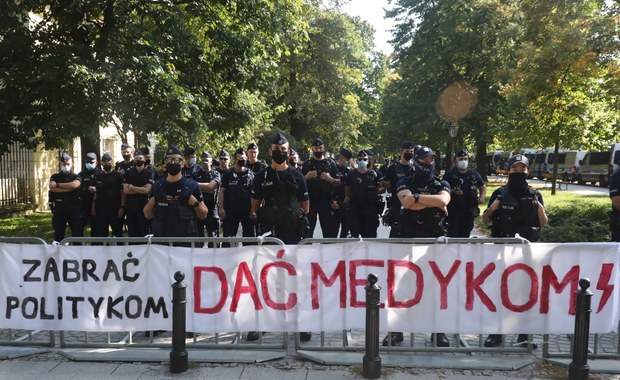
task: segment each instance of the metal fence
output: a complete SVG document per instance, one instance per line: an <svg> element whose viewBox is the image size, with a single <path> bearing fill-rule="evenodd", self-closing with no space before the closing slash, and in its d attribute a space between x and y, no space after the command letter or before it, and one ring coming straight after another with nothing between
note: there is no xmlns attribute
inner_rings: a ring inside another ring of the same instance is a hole
<svg viewBox="0 0 620 380"><path fill-rule="evenodd" d="M23 147L17 143L13 143L9 149L9 152L0 157L0 207L21 204L33 203L32 194L33 192L31 188L34 184L34 164L32 161L32 155L30 150Z"/></svg>

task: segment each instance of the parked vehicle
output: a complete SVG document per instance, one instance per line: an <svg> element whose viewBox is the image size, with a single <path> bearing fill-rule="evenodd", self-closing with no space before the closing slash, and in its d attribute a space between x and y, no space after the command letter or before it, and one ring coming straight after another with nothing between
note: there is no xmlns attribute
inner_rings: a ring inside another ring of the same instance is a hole
<svg viewBox="0 0 620 380"><path fill-rule="evenodd" d="M523 155L528 158L528 159L530 163L531 164L535 163L537 154L537 150L536 149L528 148L523 148L519 150L519 154ZM534 175L533 170L529 170L531 171L528 171L528 178L533 178Z"/></svg>
<svg viewBox="0 0 620 380"><path fill-rule="evenodd" d="M552 166L552 161L549 159L553 157L554 148L545 148L547 149L538 150L536 154L536 158L533 166L530 162L530 169L534 176L540 179L544 179L544 173L548 171L551 164Z"/></svg>
<svg viewBox="0 0 620 380"><path fill-rule="evenodd" d="M613 171L618 169L618 165L620 164L620 143L616 143L611 145L610 149L606 151L592 151L587 153L581 162L577 174L577 181L580 185L589 182L593 184L599 183L600 187L607 187L609 183L609 178Z"/></svg>
<svg viewBox="0 0 620 380"><path fill-rule="evenodd" d="M577 173L577 169L579 165L579 161L585 157L587 151L579 150L561 150L558 154L558 165L557 178L565 182L572 182L576 180ZM543 174L544 178L551 179L553 174L554 154L552 153L548 157L549 162L546 170Z"/></svg>
<svg viewBox="0 0 620 380"><path fill-rule="evenodd" d="M488 152L486 157L487 159L487 175L490 175L495 173L496 171L496 167L499 161L500 157L500 156L503 151L494 151L492 152Z"/></svg>
<svg viewBox="0 0 620 380"><path fill-rule="evenodd" d="M502 151L499 155L495 170L495 173L499 175L507 175L508 173L508 162L509 158L513 155L513 151Z"/></svg>

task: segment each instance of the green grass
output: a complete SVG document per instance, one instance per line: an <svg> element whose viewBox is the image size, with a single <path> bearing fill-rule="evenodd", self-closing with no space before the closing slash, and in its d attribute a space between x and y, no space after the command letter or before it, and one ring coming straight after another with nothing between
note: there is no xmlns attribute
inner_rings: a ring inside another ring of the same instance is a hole
<svg viewBox="0 0 620 380"><path fill-rule="evenodd" d="M593 196L562 192L557 192L554 196L549 189L539 189L542 195L549 220L548 225L542 230L541 241L546 242L600 242L609 241L609 228L607 212L611 209L610 198L603 196ZM492 192L501 185L492 184L488 185L487 197L481 211L485 209ZM490 236L490 229L482 223L481 216L476 221L476 225L483 232Z"/></svg>
<svg viewBox="0 0 620 380"><path fill-rule="evenodd" d="M37 212L27 216L3 218L0 219L0 236L6 236L33 237L37 237L41 238L49 243L53 240L53 231L51 223L52 214L48 212Z"/></svg>

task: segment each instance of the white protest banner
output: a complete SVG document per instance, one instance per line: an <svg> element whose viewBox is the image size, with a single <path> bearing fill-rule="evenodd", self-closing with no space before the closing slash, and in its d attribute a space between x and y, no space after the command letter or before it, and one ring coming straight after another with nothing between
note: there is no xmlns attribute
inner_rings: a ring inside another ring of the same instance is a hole
<svg viewBox="0 0 620 380"><path fill-rule="evenodd" d="M382 290L381 329L394 331L464 333L571 333L574 325L574 296L580 277L591 279L592 303L591 332L608 332L617 329L619 315L618 272L619 243L582 243L513 245L493 244L448 244L420 245L361 242L298 246L250 246L235 248L181 248L153 245L107 247L0 244L0 328L103 331L171 329L171 287L175 271L184 271L187 285L187 330L196 332L257 331L329 331L365 327L364 287L368 273L377 273Z"/></svg>

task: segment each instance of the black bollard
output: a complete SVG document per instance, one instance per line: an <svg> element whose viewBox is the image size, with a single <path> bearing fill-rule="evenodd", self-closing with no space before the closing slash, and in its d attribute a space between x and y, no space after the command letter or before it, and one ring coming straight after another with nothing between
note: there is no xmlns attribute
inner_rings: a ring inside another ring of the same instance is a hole
<svg viewBox="0 0 620 380"><path fill-rule="evenodd" d="M377 284L378 276L372 273L368 275L369 284L365 287L366 293L366 331L365 354L363 358L363 369L362 374L364 378L371 379L377 379L381 377L381 358L379 355L379 321L380 299L380 292L381 288Z"/></svg>
<svg viewBox="0 0 620 380"><path fill-rule="evenodd" d="M587 380L589 376L589 372L590 368L587 362L588 356L588 352L591 306L592 293L588 289L590 285L590 280L586 278L581 278L579 282L580 289L576 291L576 301L575 320L573 350L573 359L569 366L569 380Z"/></svg>
<svg viewBox="0 0 620 380"><path fill-rule="evenodd" d="M188 354L185 341L186 331L186 325L185 321L186 315L186 290L187 286L183 281L185 276L183 272L177 271L174 275L175 283L171 285L173 289L172 308L172 349L170 353L170 373L182 373L188 370Z"/></svg>

